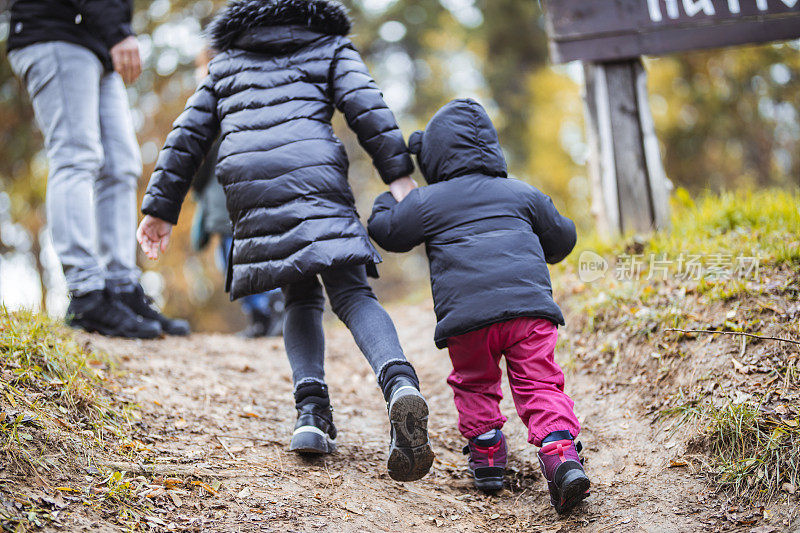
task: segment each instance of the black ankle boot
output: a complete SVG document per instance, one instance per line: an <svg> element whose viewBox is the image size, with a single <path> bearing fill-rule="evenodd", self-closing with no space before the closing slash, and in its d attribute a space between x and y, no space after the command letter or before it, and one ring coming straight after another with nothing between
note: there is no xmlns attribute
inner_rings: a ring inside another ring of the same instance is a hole
<svg viewBox="0 0 800 533"><path fill-rule="evenodd" d="M379 379L386 401L391 427L391 438L388 463L387 464L390 477L398 481L412 481L420 479L426 475L433 464L434 454L428 437L427 426L429 410L426 402L419 390L419 382L413 367L405 361L399 361L388 365L381 370Z"/></svg>
<svg viewBox="0 0 800 533"><path fill-rule="evenodd" d="M96 332L104 335L118 337L149 339L158 337L163 333L160 325L156 322L137 315L111 295L108 290L97 290L81 295L73 295L68 306L65 322L73 328L79 328L89 332Z"/></svg>
<svg viewBox="0 0 800 533"><path fill-rule="evenodd" d="M297 419L289 450L302 454L325 454L335 452L336 429L333 422L333 411L330 403L327 385L316 381L310 381L298 386L294 394L297 413Z"/></svg>
<svg viewBox="0 0 800 533"><path fill-rule="evenodd" d="M186 336L191 333L189 323L184 320L176 319L170 319L159 312L153 305L152 299L145 294L141 286L137 283L131 287L123 289L116 289L112 292L119 300L123 304L133 311L133 312L147 320L158 322L165 335Z"/></svg>

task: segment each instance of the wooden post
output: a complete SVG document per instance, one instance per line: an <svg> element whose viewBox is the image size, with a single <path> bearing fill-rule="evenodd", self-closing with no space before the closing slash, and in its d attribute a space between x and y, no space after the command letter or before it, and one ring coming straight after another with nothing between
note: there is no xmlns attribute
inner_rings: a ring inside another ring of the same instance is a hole
<svg viewBox="0 0 800 533"><path fill-rule="evenodd" d="M600 63L584 63L586 86L585 102L586 106L587 137L590 151L589 170L593 192L593 211L601 231L612 235L630 232L646 232L666 228L669 224L668 182L664 172L647 96L646 73L640 59Z"/></svg>

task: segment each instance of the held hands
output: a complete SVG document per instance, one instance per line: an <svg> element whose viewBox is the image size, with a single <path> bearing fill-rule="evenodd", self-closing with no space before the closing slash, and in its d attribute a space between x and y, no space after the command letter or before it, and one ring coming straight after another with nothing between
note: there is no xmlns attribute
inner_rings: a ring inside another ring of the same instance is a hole
<svg viewBox="0 0 800 533"><path fill-rule="evenodd" d="M110 49L110 53L112 60L114 70L120 74L126 84L131 84L138 78L142 71L142 66L139 49L139 45L135 36L128 36Z"/></svg>
<svg viewBox="0 0 800 533"><path fill-rule="evenodd" d="M137 231L137 239L144 253L152 260L157 260L159 255L159 250L166 253L172 230L172 224L158 218L148 215L146 215L142 220Z"/></svg>
<svg viewBox="0 0 800 533"><path fill-rule="evenodd" d="M391 193L397 202L401 202L413 189L417 188L417 183L409 176L400 178L392 182L389 186Z"/></svg>

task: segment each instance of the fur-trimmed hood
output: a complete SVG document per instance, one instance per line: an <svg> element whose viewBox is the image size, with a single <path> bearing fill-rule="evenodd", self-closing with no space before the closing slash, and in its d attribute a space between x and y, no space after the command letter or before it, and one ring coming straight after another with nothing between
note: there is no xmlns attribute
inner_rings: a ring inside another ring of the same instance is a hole
<svg viewBox="0 0 800 533"><path fill-rule="evenodd" d="M346 7L336 0L230 0L209 25L208 32L212 45L216 50L221 51L231 48L242 35L258 28L281 26L300 26L317 33L332 35L347 35L351 27L351 22Z"/></svg>

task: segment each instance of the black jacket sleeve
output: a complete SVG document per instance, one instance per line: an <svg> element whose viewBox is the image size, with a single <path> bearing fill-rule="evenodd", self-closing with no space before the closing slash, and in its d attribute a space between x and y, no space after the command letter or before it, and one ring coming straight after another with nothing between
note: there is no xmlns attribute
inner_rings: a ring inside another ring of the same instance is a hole
<svg viewBox="0 0 800 533"><path fill-rule="evenodd" d="M399 204L389 192L384 193L377 198L374 204L372 213L368 222L368 231L374 241L385 250L393 252L406 252L425 241L426 235L420 213L420 189L415 189Z"/></svg>
<svg viewBox="0 0 800 533"><path fill-rule="evenodd" d="M559 214L550 197L534 189L531 200L532 218L533 229L539 238L547 263L552 264L558 263L568 256L575 246L577 237L575 225L573 221Z"/></svg>
<svg viewBox="0 0 800 533"><path fill-rule="evenodd" d="M213 90L213 80L209 75L188 101L185 110L176 120L160 154L143 200L142 212L176 224L182 203L191 185L193 178L219 133L219 124L216 112L217 99Z"/></svg>
<svg viewBox="0 0 800 533"><path fill-rule="evenodd" d="M348 39L343 39L343 46L336 51L331 70L331 87L335 105L344 115L350 127L356 134L362 147L369 153L378 172L385 183L390 183L413 172L414 166L404 139L393 114L385 102L382 95L359 54Z"/></svg>
<svg viewBox="0 0 800 533"><path fill-rule="evenodd" d="M132 2L128 0L72 0L81 15L89 26L96 30L109 49L127 37L134 34L131 24L132 12Z"/></svg>

